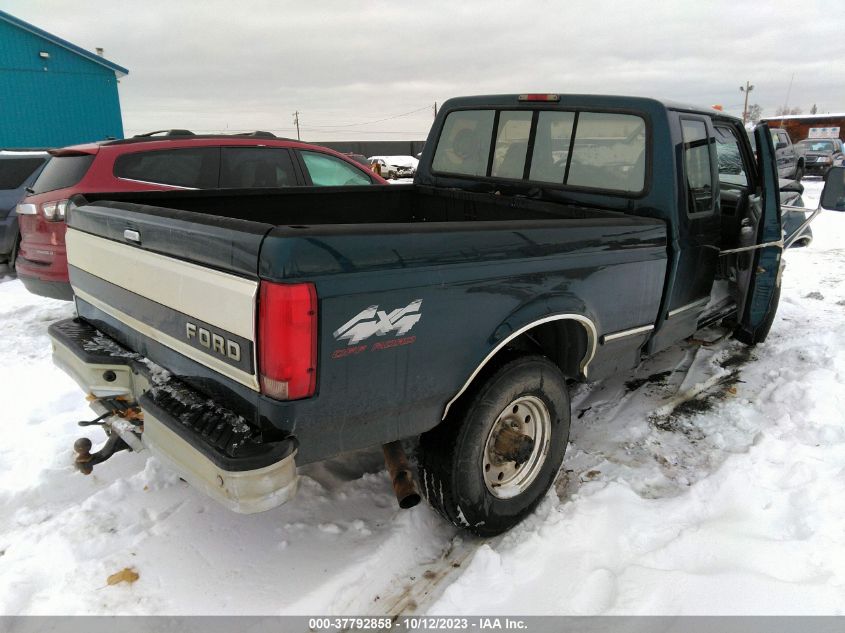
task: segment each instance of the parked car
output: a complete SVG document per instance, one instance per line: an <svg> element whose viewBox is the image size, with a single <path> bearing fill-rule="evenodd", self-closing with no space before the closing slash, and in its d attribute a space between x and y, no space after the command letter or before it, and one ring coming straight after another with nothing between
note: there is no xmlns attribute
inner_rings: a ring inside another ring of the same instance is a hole
<svg viewBox="0 0 845 633"><path fill-rule="evenodd" d="M276 137L266 131L243 135L195 135L183 130L174 130L159 136L152 133L128 139L75 146L51 151L53 158L32 186L32 192L18 207L21 237L18 259L18 276L32 293L55 298L72 299L65 249L65 216L67 200L75 194L125 191L248 188L275 188L299 186L329 186L386 184L384 180L353 160L328 148Z"/></svg>
<svg viewBox="0 0 845 633"><path fill-rule="evenodd" d="M788 240L798 231L807 218L807 212L798 209L806 206L802 197L805 187L799 182L781 178L779 182L780 190L780 200L782 207L782 220L784 237ZM791 247L802 247L809 246L813 238L812 228L808 225L803 230L800 237L793 242Z"/></svg>
<svg viewBox="0 0 845 633"><path fill-rule="evenodd" d="M777 170L779 178L801 180L805 173L805 159L796 148L786 130L779 128L771 128L770 132L775 151L777 162ZM753 135L749 132L748 137L756 153L756 142Z"/></svg>
<svg viewBox="0 0 845 633"><path fill-rule="evenodd" d="M415 175L419 160L411 156L392 156L387 158L393 163L396 168L396 174L398 178L413 178Z"/></svg>
<svg viewBox="0 0 845 633"><path fill-rule="evenodd" d="M51 156L45 151L25 151L3 150L0 154L0 263L5 263L8 269L14 271L20 238L18 217L15 211L16 206L26 194L26 189L32 185Z"/></svg>
<svg viewBox="0 0 845 633"><path fill-rule="evenodd" d="M831 167L845 165L845 148L841 139L807 139L800 141L797 145L804 158L806 173L810 175L824 177Z"/></svg>
<svg viewBox="0 0 845 633"><path fill-rule="evenodd" d="M375 156L368 158L372 162L377 162L383 171L385 164L390 174L396 178L413 178L416 172L418 159L411 156L399 155L391 155L387 156Z"/></svg>
<svg viewBox="0 0 845 633"><path fill-rule="evenodd" d="M369 157L368 161L373 172L384 178L389 180L395 178L395 172L391 165L383 158L379 157Z"/></svg>
<svg viewBox="0 0 845 633"><path fill-rule="evenodd" d="M163 192L77 195L70 202L68 249L78 317L50 325L55 361L80 383L110 437L95 454L87 437L76 441L77 466L85 473L120 449L150 450L181 473L184 479L237 512L258 512L286 502L297 489L297 466L356 449L382 445L401 508L420 500L400 440L417 440L421 493L451 523L487 537L511 528L536 507L555 480L566 450L570 424L569 382L601 379L689 337L704 325L725 320L739 341L751 345L765 340L777 311L782 273L781 214L774 148L765 123L755 129L759 158L755 162L740 120L715 111L637 97L530 94L459 98L442 104L412 185L333 190ZM740 162L722 174L714 152L731 150Z"/></svg>

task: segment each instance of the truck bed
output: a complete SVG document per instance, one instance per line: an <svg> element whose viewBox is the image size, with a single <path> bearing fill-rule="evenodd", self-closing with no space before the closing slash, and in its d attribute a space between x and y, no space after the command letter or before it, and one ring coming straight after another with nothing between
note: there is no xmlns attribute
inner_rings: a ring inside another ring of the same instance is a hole
<svg viewBox="0 0 845 633"><path fill-rule="evenodd" d="M601 376L635 363L648 330L605 345L603 335L655 322L666 276L666 227L662 220L555 202L413 186L307 190L152 193L90 196L69 213L70 274L80 316L120 343L170 370L175 376L261 426L295 432L301 440L300 463L384 441L385 429L372 421L391 419L388 436L399 440L435 426L494 343L528 321L551 313L585 315L559 353L572 356L573 375ZM320 341L317 397L280 403L258 393L254 352L245 353L239 366L217 362L183 343L186 319L212 327L247 350L254 349L257 284L267 281L314 283L319 301ZM349 345L332 334L369 305L388 312L418 301L423 317L413 330L413 343L374 354L346 356ZM139 241L126 240L125 231L137 233ZM384 400L385 388L396 399Z"/></svg>

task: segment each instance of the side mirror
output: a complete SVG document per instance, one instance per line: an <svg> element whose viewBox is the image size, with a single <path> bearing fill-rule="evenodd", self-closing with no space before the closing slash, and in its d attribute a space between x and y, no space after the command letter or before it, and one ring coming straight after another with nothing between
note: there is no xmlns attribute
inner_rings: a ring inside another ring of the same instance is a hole
<svg viewBox="0 0 845 633"><path fill-rule="evenodd" d="M787 148L787 143L783 142L778 142L775 147L776 150L779 150Z"/></svg>
<svg viewBox="0 0 845 633"><path fill-rule="evenodd" d="M821 197L820 206L826 210L841 211L845 211L845 167L831 167L826 175L824 188Z"/></svg>

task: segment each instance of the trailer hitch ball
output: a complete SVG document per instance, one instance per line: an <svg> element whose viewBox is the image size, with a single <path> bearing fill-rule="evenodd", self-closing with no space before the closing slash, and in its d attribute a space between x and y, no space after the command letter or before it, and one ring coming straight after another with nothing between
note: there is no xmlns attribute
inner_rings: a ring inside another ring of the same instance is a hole
<svg viewBox="0 0 845 633"><path fill-rule="evenodd" d="M90 439L84 437L77 439L74 443L73 448L76 454L74 465L82 474L90 475L95 465L103 462L110 458L114 453L124 450L131 450L129 445L116 433L110 433L103 447L95 453L91 453L92 443Z"/></svg>
<svg viewBox="0 0 845 633"><path fill-rule="evenodd" d="M92 443L90 439L84 437L76 440L73 446L76 456L74 463L77 469L84 474L89 474L92 472L93 468L91 464L92 458L90 451L92 447Z"/></svg>

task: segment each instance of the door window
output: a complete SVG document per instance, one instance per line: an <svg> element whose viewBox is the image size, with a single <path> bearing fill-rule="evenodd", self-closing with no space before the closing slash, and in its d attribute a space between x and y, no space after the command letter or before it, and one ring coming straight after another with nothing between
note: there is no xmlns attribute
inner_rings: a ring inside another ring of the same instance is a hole
<svg viewBox="0 0 845 633"><path fill-rule="evenodd" d="M320 152L302 151L301 154L313 185L318 186L371 185L373 181L362 171L340 159Z"/></svg>
<svg viewBox="0 0 845 633"><path fill-rule="evenodd" d="M698 119L681 119L684 147L684 165L686 174L689 208L689 213L699 213L713 211L713 176L711 166L710 141L705 122Z"/></svg>
<svg viewBox="0 0 845 633"><path fill-rule="evenodd" d="M293 186L297 185L296 177L292 161L288 150L283 148L253 147L224 147L221 151L221 167L220 188L273 188Z"/></svg>
<svg viewBox="0 0 845 633"><path fill-rule="evenodd" d="M168 185L186 188L209 189L218 187L218 162L219 148L190 148L167 150L159 150L126 154L118 157L115 162L114 175L120 178L135 180L148 183Z"/></svg>

